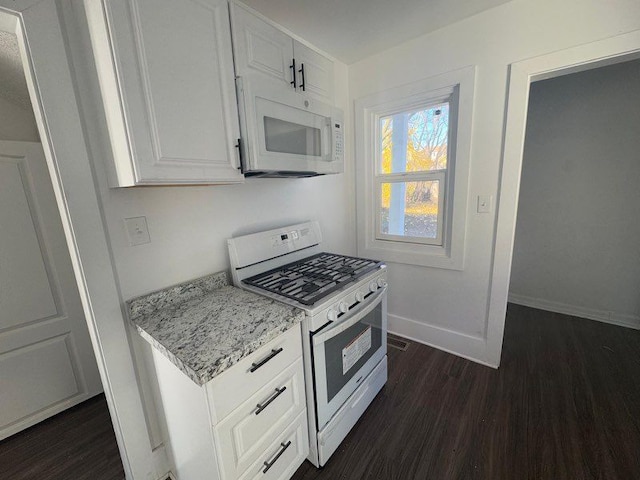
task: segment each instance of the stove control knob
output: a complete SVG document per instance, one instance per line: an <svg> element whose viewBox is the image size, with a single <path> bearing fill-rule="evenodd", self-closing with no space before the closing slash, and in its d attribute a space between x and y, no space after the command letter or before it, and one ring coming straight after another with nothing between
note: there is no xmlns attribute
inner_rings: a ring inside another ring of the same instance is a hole
<svg viewBox="0 0 640 480"><path fill-rule="evenodd" d="M363 292L359 291L355 294L355 298L357 302L363 302L364 300L365 295Z"/></svg>
<svg viewBox="0 0 640 480"><path fill-rule="evenodd" d="M347 304L344 302L340 302L339 307L338 305L339 310L341 313L345 313L348 312L349 308Z"/></svg>
<svg viewBox="0 0 640 480"><path fill-rule="evenodd" d="M371 292L375 292L378 288L377 282L373 281L369 283L369 289Z"/></svg>
<svg viewBox="0 0 640 480"><path fill-rule="evenodd" d="M384 278L379 278L377 281L377 285L381 288L385 287L387 284L387 283Z"/></svg>
<svg viewBox="0 0 640 480"><path fill-rule="evenodd" d="M329 310L327 314L327 317L329 321L333 321L332 322L337 320L337 312L334 310Z"/></svg>

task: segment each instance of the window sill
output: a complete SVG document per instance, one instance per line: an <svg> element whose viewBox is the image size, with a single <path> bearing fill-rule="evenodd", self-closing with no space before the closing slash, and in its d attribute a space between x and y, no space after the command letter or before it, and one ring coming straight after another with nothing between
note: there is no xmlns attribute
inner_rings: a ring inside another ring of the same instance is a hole
<svg viewBox="0 0 640 480"><path fill-rule="evenodd" d="M398 242L376 240L368 242L358 242L358 255L366 258L370 258L392 263L396 263L460 271L464 269L464 255L453 256L444 246L411 244Z"/></svg>

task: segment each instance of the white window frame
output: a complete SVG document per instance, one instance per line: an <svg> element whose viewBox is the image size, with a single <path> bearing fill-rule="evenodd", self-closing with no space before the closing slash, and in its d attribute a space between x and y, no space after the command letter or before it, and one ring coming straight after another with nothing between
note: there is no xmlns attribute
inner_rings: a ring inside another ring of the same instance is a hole
<svg viewBox="0 0 640 480"><path fill-rule="evenodd" d="M356 100L355 105L356 149L356 175L357 195L356 199L357 219L358 255L391 262L458 270L464 269L465 235L468 200L469 168L475 75L475 67L471 66L372 94ZM446 171L381 174L379 137L380 119L401 112L417 111L445 101L449 102L449 132L447 166ZM444 190L439 199L442 222L438 226L440 232L438 240L382 234L380 228L381 184L390 181L404 182L436 179L438 172L442 173Z"/></svg>

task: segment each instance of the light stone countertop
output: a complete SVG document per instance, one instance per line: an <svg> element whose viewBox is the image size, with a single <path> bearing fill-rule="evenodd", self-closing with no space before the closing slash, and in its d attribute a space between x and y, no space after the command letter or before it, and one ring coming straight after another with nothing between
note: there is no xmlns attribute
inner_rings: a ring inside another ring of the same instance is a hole
<svg viewBox="0 0 640 480"><path fill-rule="evenodd" d="M156 348L198 385L204 384L302 320L304 311L229 285L227 273L221 272L132 299L127 302L129 317L141 336Z"/></svg>

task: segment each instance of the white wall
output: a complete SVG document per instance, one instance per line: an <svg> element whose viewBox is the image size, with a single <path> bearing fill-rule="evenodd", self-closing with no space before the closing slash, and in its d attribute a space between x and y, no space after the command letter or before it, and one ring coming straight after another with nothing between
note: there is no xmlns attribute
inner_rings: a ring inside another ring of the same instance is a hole
<svg viewBox="0 0 640 480"><path fill-rule="evenodd" d="M106 130L103 111L98 100L99 90L90 52L86 28L80 25L80 33L85 38L81 45L75 45L78 55L83 55L76 68L78 75L98 184L102 199L123 299L126 299L203 275L229 268L226 239L232 236L272 228L310 219L318 219L322 229L325 249L350 254L355 254L353 165L350 158L346 158L346 173L303 179L247 179L243 185L147 187L110 189L106 184L105 162L109 161L110 150L106 142ZM122 219L134 216L146 216L152 243L133 247L129 246ZM336 103L345 110L346 119L345 124L349 127L347 67L337 61L335 68L336 90ZM77 6L76 16L83 16L81 6Z"/></svg>
<svg viewBox="0 0 640 480"><path fill-rule="evenodd" d="M108 231L113 260L123 302L133 297L214 272L230 269L226 241L229 237L313 219L320 220L325 250L355 255L355 218L353 166L350 156L346 155L345 173L304 179L248 179L243 185L108 188L105 164L110 158L104 114L99 98L99 89L81 2L73 2L70 14L72 24L70 41L85 127L93 160L92 164ZM162 421L156 414L152 395L157 386L149 364L150 347L131 329L131 347L134 352L152 445L157 446L162 442ZM136 216L146 216L152 243L133 247L129 245L122 219ZM351 113L348 107L347 66L338 62L335 66L336 104L345 110L345 134L350 135Z"/></svg>
<svg viewBox="0 0 640 480"><path fill-rule="evenodd" d="M349 220L353 217L353 198L350 173L303 179L249 179L242 185L190 187L154 187L119 189L109 189L102 180L101 188L122 294L125 299L205 274L229 268L226 239L234 235L257 231L309 219L319 219L322 228L326 249L349 254L355 253L355 240L353 227ZM151 239L151 244L129 247L122 218L146 215Z"/></svg>
<svg viewBox="0 0 640 480"><path fill-rule="evenodd" d="M533 83L531 87L509 299L518 303L610 321L640 325L640 260L638 211L640 207L640 134L640 61L638 60Z"/></svg>
<svg viewBox="0 0 640 480"><path fill-rule="evenodd" d="M25 141L40 142L34 115L31 110L27 110L1 97L0 98L0 140L15 141Z"/></svg>
<svg viewBox="0 0 640 480"><path fill-rule="evenodd" d="M498 189L509 64L520 60L640 29L640 10L636 0L614 0L607 2L592 0L567 0L560 2L548 0L516 0L375 55L349 66L350 95L352 99L469 65L477 65L477 75L472 138L470 192L468 211L465 268L462 272L397 264L389 265L390 294L389 299L390 329L463 356L494 365L499 363L499 348L487 348L486 337L487 316L495 225L495 215L475 214L477 195L489 194L495 197Z"/></svg>

